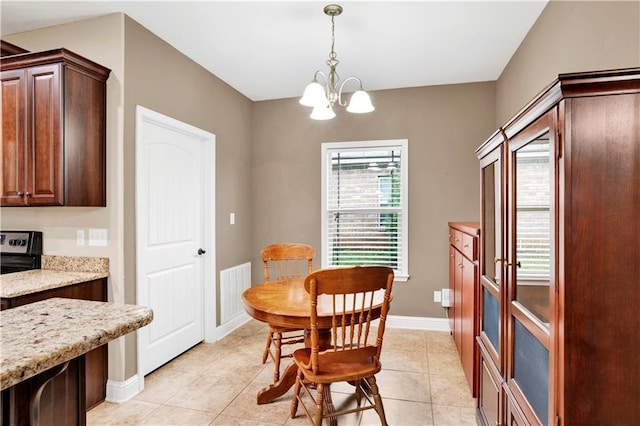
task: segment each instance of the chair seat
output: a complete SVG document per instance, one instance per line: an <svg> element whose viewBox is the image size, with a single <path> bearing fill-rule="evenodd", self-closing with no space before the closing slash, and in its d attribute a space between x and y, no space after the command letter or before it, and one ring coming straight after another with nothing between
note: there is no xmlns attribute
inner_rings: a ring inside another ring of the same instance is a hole
<svg viewBox="0 0 640 426"><path fill-rule="evenodd" d="M370 377L378 373L381 369L381 363L375 361L370 348L375 349L371 347L361 349L343 352L341 351L335 352L332 350L319 353L320 363L320 370L316 373L309 369L311 354L311 348L304 348L294 351L293 355L294 361L299 368L303 373L307 381L315 383L332 383L340 381L354 381Z"/></svg>

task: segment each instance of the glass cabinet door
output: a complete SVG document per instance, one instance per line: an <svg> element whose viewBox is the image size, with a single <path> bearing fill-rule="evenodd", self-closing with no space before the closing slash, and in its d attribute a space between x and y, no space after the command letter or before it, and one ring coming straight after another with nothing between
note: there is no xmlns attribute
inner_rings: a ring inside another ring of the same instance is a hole
<svg viewBox="0 0 640 426"><path fill-rule="evenodd" d="M554 304L553 293L555 289L555 182L555 116L552 110L509 140L507 220L508 224L507 253L504 263L508 305L507 337L507 378L508 386L520 407L530 415L534 414L540 423L546 425L551 417L553 401L550 376L552 360L550 351Z"/></svg>
<svg viewBox="0 0 640 426"><path fill-rule="evenodd" d="M504 142L500 141L493 150L481 159L481 182L482 200L481 223L481 262L480 267L481 283L480 294L481 302L480 325L480 336L493 358L496 365L500 368L499 356L500 352L501 326L500 313L502 304L501 299L503 280L502 260L503 256L503 194L502 187Z"/></svg>
<svg viewBox="0 0 640 426"><path fill-rule="evenodd" d="M513 202L514 232L512 240L513 246L513 258L508 265L514 268L512 275L514 277L515 299L519 305L533 315L548 328L550 315L550 282L552 275L551 259L552 223L552 198L551 186L553 169L550 160L549 132L547 131L514 151L512 164L515 180Z"/></svg>

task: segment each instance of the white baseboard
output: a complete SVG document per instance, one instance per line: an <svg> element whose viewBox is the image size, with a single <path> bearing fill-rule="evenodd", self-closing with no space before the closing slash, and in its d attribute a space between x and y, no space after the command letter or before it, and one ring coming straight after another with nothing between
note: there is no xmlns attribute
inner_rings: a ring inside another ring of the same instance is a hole
<svg viewBox="0 0 640 426"><path fill-rule="evenodd" d="M140 377L136 374L127 380L123 382L108 380L106 388L106 401L114 403L122 403L131 399L141 392L144 388L144 378Z"/></svg>
<svg viewBox="0 0 640 426"><path fill-rule="evenodd" d="M408 316L400 316L390 315L387 319L387 326L391 328L398 328L424 330L450 332L449 319L445 318L418 317ZM243 313L228 322L216 328L216 339L219 340L247 322L251 319L248 314Z"/></svg>
<svg viewBox="0 0 640 426"><path fill-rule="evenodd" d="M449 320L445 318L418 317L406 316L398 316L390 315L387 319L386 325L391 328L396 328L413 329L435 331L443 331L450 332Z"/></svg>
<svg viewBox="0 0 640 426"><path fill-rule="evenodd" d="M241 326L251 320L251 318L245 311L234 318L230 320L226 323L221 325L216 328L216 340L219 340L232 332L237 328Z"/></svg>

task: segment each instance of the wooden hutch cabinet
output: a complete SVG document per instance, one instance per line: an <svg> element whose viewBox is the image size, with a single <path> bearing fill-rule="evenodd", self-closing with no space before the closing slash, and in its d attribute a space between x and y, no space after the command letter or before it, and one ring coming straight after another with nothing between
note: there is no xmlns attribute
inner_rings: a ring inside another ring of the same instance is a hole
<svg viewBox="0 0 640 426"><path fill-rule="evenodd" d="M111 71L64 48L44 52L26 53L3 57L0 63L0 75L2 94L2 168L0 175L0 206L54 206L58 205L75 206L106 206L106 81Z"/></svg>
<svg viewBox="0 0 640 426"><path fill-rule="evenodd" d="M579 425L594 424L640 425L640 237L640 68L561 75L476 150L481 168L481 235L480 239L479 334L477 338L480 353L478 403L478 418L484 425Z"/></svg>
<svg viewBox="0 0 640 426"><path fill-rule="evenodd" d="M477 381L477 365L478 355L475 337L478 333L478 323L476 316L478 301L478 250L479 222L449 222L449 287L452 294L449 315L451 332L459 354L464 372L473 396L476 397Z"/></svg>

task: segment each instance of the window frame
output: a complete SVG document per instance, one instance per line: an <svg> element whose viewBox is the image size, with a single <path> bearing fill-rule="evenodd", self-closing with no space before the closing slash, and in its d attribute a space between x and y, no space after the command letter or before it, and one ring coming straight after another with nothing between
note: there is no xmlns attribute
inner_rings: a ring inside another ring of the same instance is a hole
<svg viewBox="0 0 640 426"><path fill-rule="evenodd" d="M399 247L401 254L398 268L395 272L395 281L405 281L409 279L408 225L409 221L408 200L408 139L392 139L389 140L351 141L337 142L326 142L321 144L321 260L322 268L332 267L328 262L328 214L327 210L328 202L328 196L327 192L329 175L327 168L330 163L330 155L334 152L389 149L400 150L400 160L401 198L400 209L401 213L401 227L399 235L400 242Z"/></svg>

